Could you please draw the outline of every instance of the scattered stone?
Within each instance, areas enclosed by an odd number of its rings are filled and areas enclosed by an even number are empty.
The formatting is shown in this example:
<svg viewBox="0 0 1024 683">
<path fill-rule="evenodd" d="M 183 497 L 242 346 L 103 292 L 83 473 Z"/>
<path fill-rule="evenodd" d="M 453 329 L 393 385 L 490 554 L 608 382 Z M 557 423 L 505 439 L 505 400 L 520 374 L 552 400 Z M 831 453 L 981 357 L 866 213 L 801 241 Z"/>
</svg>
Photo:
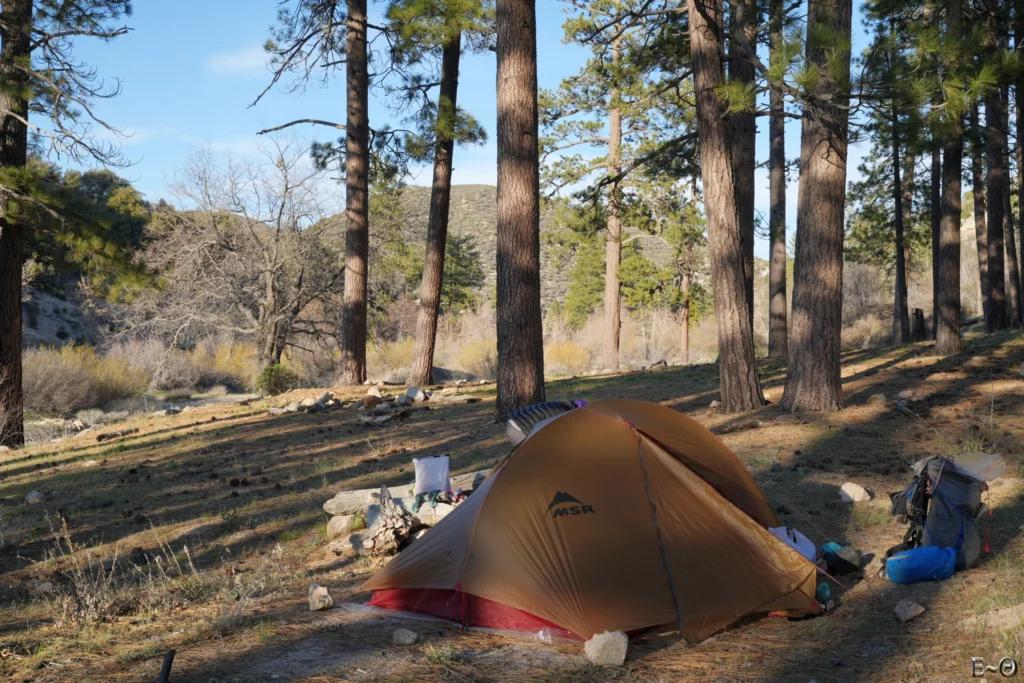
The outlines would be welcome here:
<svg viewBox="0 0 1024 683">
<path fill-rule="evenodd" d="M 894 609 L 895 612 L 902 622 L 905 623 L 917 617 L 925 612 L 925 608 L 918 604 L 908 600 L 901 600 Z"/>
<path fill-rule="evenodd" d="M 886 396 L 882 393 L 871 395 L 867 401 L 867 405 L 886 405 Z"/>
<path fill-rule="evenodd" d="M 325 405 L 332 400 L 334 396 L 332 392 L 326 392 L 316 400 L 315 404 L 320 405 Z"/>
<path fill-rule="evenodd" d="M 394 404 L 389 402 L 382 402 L 377 407 L 378 410 L 383 410 L 388 411 L 394 409 Z"/>
<path fill-rule="evenodd" d="M 427 400 L 427 395 L 421 388 L 414 386 L 408 388 L 405 394 L 410 399 L 414 402 L 421 402 Z"/>
<path fill-rule="evenodd" d="M 25 496 L 25 504 L 30 505 L 45 502 L 45 495 L 37 491 L 33 491 Z"/>
<path fill-rule="evenodd" d="M 86 424 L 80 420 L 76 419 L 70 423 L 70 427 L 75 431 L 78 432 L 82 431 L 87 428 Z"/>
<path fill-rule="evenodd" d="M 459 379 L 456 383 L 457 386 L 463 386 L 467 384 L 467 380 L 463 378 L 464 379 Z"/>
<path fill-rule="evenodd" d="M 310 408 L 317 404 L 316 400 L 312 398 L 306 398 L 301 401 L 299 405 L 302 408 Z"/>
<path fill-rule="evenodd" d="M 382 398 L 378 395 L 369 394 L 363 398 L 363 402 L 362 405 L 367 409 L 373 409 L 382 403 Z"/>
<path fill-rule="evenodd" d="M 373 384 L 374 383 L 370 380 L 368 379 L 364 381 L 363 384 L 364 385 L 368 386 Z"/>
<path fill-rule="evenodd" d="M 395 403 L 400 406 L 407 406 L 412 404 L 413 400 L 408 395 L 402 394 L 397 397 Z"/>
<path fill-rule="evenodd" d="M 334 600 L 326 587 L 315 584 L 310 584 L 308 595 L 309 601 L 310 611 L 320 611 L 332 608 L 334 607 Z"/>
<path fill-rule="evenodd" d="M 289 413 L 298 413 L 300 409 L 300 404 L 297 402 L 292 402 L 286 406 L 284 410 Z"/>
<path fill-rule="evenodd" d="M 377 386 L 372 386 L 367 392 L 367 396 L 372 396 L 377 398 L 382 399 L 382 394 Z"/>
<path fill-rule="evenodd" d="M 853 503 L 867 501 L 871 499 L 870 493 L 860 485 L 850 482 L 845 482 L 840 489 L 840 496 L 842 501 L 846 503 Z"/>
<path fill-rule="evenodd" d="M 860 568 L 862 561 L 860 552 L 851 546 L 843 546 L 836 554 L 838 557 L 856 568 Z"/>
<path fill-rule="evenodd" d="M 416 642 L 418 635 L 414 632 L 408 629 L 400 628 L 393 632 L 393 642 L 398 645 L 410 645 Z"/>
<path fill-rule="evenodd" d="M 285 414 L 288 412 L 285 408 L 271 407 L 269 410 L 269 414 L 273 416 L 277 416 Z"/>
<path fill-rule="evenodd" d="M 353 515 L 338 515 L 331 518 L 327 526 L 327 536 L 328 540 L 334 540 L 350 533 L 350 526 L 352 521 Z"/>
<path fill-rule="evenodd" d="M 628 644 L 628 638 L 626 634 L 620 631 L 608 631 L 595 635 L 585 643 L 584 648 L 588 660 L 595 665 L 604 666 L 620 666 L 624 663 Z"/>
<path fill-rule="evenodd" d="M 712 400 L 710 404 L 709 405 L 709 409 L 716 409 L 721 406 L 721 402 L 718 400 Z"/>
<path fill-rule="evenodd" d="M 914 396 L 914 391 L 909 389 L 908 390 L 904 390 L 898 393 L 898 398 L 902 400 L 911 400 Z"/>
</svg>

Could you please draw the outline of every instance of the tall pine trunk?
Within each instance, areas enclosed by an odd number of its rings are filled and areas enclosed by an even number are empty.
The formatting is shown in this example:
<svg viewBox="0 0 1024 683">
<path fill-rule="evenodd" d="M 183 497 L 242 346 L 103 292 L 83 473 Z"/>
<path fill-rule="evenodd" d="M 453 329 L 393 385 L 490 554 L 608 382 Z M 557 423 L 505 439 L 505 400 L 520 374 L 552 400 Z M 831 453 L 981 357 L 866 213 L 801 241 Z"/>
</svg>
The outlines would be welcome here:
<svg viewBox="0 0 1024 683">
<path fill-rule="evenodd" d="M 1016 105 L 1016 134 L 1017 144 L 1016 149 L 1017 171 L 1018 215 L 1017 225 L 1019 229 L 1021 252 L 1021 260 L 1024 260 L 1024 136 L 1024 100 L 1024 70 L 1018 70 L 1018 75 L 1014 86 Z M 1024 0 L 1016 0 L 1014 8 L 1015 16 L 1015 45 L 1018 55 L 1024 50 Z M 1021 309 L 1020 314 L 1022 323 L 1024 323 L 1024 264 L 1018 263 L 1020 273 Z"/>
<path fill-rule="evenodd" d="M 347 99 L 346 140 L 346 258 L 344 284 L 344 302 L 340 335 L 341 369 L 340 383 L 344 385 L 361 384 L 366 378 L 367 296 L 368 228 L 369 136 L 367 34 L 367 0 L 348 0 L 346 48 Z"/>
<path fill-rule="evenodd" d="M 24 443 L 22 373 L 22 340 L 21 279 L 24 254 L 24 228 L 15 217 L 7 216 L 8 201 L 4 201 L 0 208 L 0 445 L 13 448 L 21 447 Z M 9 113 L 0 119 L 0 167 L 5 171 L 24 168 L 27 162 L 28 137 L 27 133 L 28 103 L 23 94 L 28 90 L 27 78 L 20 66 L 30 55 L 33 4 L 31 0 L 4 0 L 0 31 L 0 109 Z"/>
<path fill-rule="evenodd" d="M 751 109 L 733 113 L 729 117 L 733 135 L 731 148 L 734 171 L 736 202 L 739 214 L 742 245 L 744 280 L 751 331 L 753 333 L 754 304 L 755 178 L 755 166 L 756 111 Z M 755 83 L 755 69 L 741 42 L 734 39 L 729 41 L 729 76 L 731 81 L 745 85 Z M 752 46 L 756 44 L 756 0 L 740 0 L 732 5 L 732 31 L 743 31 L 747 44 Z"/>
<path fill-rule="evenodd" d="M 543 342 L 540 289 L 538 113 L 537 96 L 536 8 L 534 0 L 496 0 L 497 52 L 497 312 L 498 392 L 496 407 L 498 420 L 504 419 L 510 411 L 544 399 Z"/>
<path fill-rule="evenodd" d="M 1003 142 L 1003 166 L 1005 170 L 1005 190 L 1003 194 L 1003 227 L 1005 250 L 1006 276 L 1006 288 L 1009 322 L 1012 327 L 1021 327 L 1021 303 L 1020 276 L 1011 198 L 1012 188 L 1010 168 L 1009 129 L 1009 110 L 1010 106 L 1008 86 L 1003 86 L 1001 96 L 1003 105 L 1002 116 Z"/>
<path fill-rule="evenodd" d="M 730 138 L 732 134 L 722 101 L 716 91 L 725 81 L 722 37 L 724 30 L 722 0 L 688 0 L 689 21 L 698 132 L 715 312 L 718 330 L 720 389 L 723 413 L 753 409 L 765 404 L 757 374 L 755 352 L 745 284 L 743 239 L 740 214 L 737 206 Z"/>
<path fill-rule="evenodd" d="M 433 175 L 423 275 L 419 295 L 419 308 L 416 332 L 415 351 L 408 383 L 422 385 L 431 383 L 439 312 L 443 285 L 444 265 L 449 216 L 458 84 L 461 49 L 461 31 L 457 31 L 445 44 L 442 52 L 441 79 L 439 88 Z"/>
<path fill-rule="evenodd" d="M 933 148 L 931 154 L 930 196 L 930 212 L 932 255 L 932 324 L 931 336 L 934 340 L 937 330 L 939 304 L 938 269 L 939 242 L 941 219 L 941 200 L 942 196 L 941 173 L 941 151 L 937 144 L 937 140 L 933 139 Z"/>
<path fill-rule="evenodd" d="M 986 218 L 987 206 L 984 178 L 985 165 L 983 141 L 985 137 L 980 124 L 978 104 L 972 104 L 970 111 L 970 143 L 973 202 L 979 275 L 979 286 L 980 308 L 987 325 L 991 315 L 990 283 L 988 273 L 988 234 Z"/>
<path fill-rule="evenodd" d="M 680 338 L 681 360 L 682 364 L 686 365 L 690 364 L 689 347 L 690 296 L 692 274 L 690 271 L 686 271 L 682 274 L 681 289 L 681 297 L 682 301 L 680 313 Z"/>
<path fill-rule="evenodd" d="M 909 211 L 906 194 L 907 187 L 912 181 L 909 177 L 906 183 L 901 181 L 902 150 L 898 116 L 894 103 L 891 114 L 892 140 L 894 215 L 896 272 L 895 277 L 895 291 L 893 315 L 892 341 L 893 345 L 903 345 L 912 342 L 907 296 L 907 289 L 904 228 Z M 912 155 L 907 153 L 908 169 L 913 168 Z"/>
<path fill-rule="evenodd" d="M 621 239 L 621 194 L 618 180 L 613 180 L 609 186 L 606 244 L 604 310 L 606 327 L 605 354 L 605 364 L 607 368 L 617 372 L 619 365 L 619 351 L 621 326 L 620 311 L 620 293 L 621 287 L 619 273 L 622 246 Z M 616 179 L 621 171 L 620 149 L 622 133 L 622 119 L 619 104 L 620 94 L 618 88 L 612 88 L 610 99 L 609 122 L 608 175 Z M 621 39 L 616 39 L 612 47 L 613 63 L 617 68 L 621 52 Z"/>
<path fill-rule="evenodd" d="M 788 356 L 787 289 L 786 199 L 784 98 L 778 84 L 770 84 L 769 151 L 770 212 L 769 217 L 770 249 L 769 280 L 769 356 L 775 358 Z M 769 40 L 770 62 L 780 59 L 783 39 L 784 10 L 782 0 L 771 0 L 771 19 Z"/>
<path fill-rule="evenodd" d="M 1003 127 L 1001 88 L 991 87 L 984 98 L 985 108 L 985 130 L 987 174 L 987 241 L 990 314 L 986 319 L 986 332 L 993 332 L 1006 329 L 1008 324 L 1004 262 L 1003 213 L 1004 209 L 1003 196 L 1006 189 L 1006 171 L 1003 164 L 1003 150 L 1007 133 Z M 998 36 L 1001 30 L 999 8 L 990 3 L 984 11 L 989 47 L 994 52 L 999 44 Z"/>
<path fill-rule="evenodd" d="M 849 47 L 851 38 L 852 0 L 809 0 L 806 60 L 822 70 L 814 98 L 805 102 L 802 123 L 801 156 L 789 365 L 782 405 L 786 410 L 839 410 L 843 405 L 841 378 L 841 344 L 844 217 L 846 185 L 850 53 L 848 47 L 836 54 L 836 45 Z"/>
<path fill-rule="evenodd" d="M 958 354 L 961 349 L 960 324 L 960 248 L 961 186 L 963 143 L 963 126 L 958 116 L 943 136 L 945 141 L 942 163 L 943 182 L 939 253 L 939 309 L 936 339 L 936 352 L 945 355 Z M 947 31 L 953 40 L 959 39 L 961 32 L 962 0 L 947 0 Z"/>
</svg>

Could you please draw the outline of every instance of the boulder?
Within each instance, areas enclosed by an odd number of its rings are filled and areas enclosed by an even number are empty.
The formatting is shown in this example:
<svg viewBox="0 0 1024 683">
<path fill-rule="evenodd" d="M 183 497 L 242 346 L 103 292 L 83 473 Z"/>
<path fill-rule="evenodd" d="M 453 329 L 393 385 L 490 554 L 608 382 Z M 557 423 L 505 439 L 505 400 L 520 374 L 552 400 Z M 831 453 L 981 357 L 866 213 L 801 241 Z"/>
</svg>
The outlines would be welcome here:
<svg viewBox="0 0 1024 683">
<path fill-rule="evenodd" d="M 901 621 L 905 623 L 917 617 L 925 612 L 925 608 L 918 604 L 908 600 L 901 600 L 894 609 L 895 612 Z"/>
<path fill-rule="evenodd" d="M 393 632 L 392 640 L 395 644 L 404 646 L 414 644 L 418 638 L 418 635 L 414 632 L 408 629 L 400 628 Z"/>
<path fill-rule="evenodd" d="M 382 398 L 380 397 L 378 391 L 378 395 L 374 395 L 370 394 L 363 398 L 363 406 L 367 409 L 373 409 L 382 403 Z"/>
<path fill-rule="evenodd" d="M 914 396 L 914 391 L 909 389 L 908 390 L 904 390 L 898 393 L 897 397 L 902 400 L 911 400 Z"/>
<path fill-rule="evenodd" d="M 36 581 L 33 585 L 33 589 L 36 593 L 46 595 L 54 593 L 56 589 L 54 584 L 50 581 Z"/>
<path fill-rule="evenodd" d="M 315 403 L 319 405 L 324 405 L 328 404 L 328 402 L 332 400 L 334 396 L 332 392 L 326 392 L 318 398 Z"/>
<path fill-rule="evenodd" d="M 298 413 L 300 410 L 300 404 L 297 402 L 292 402 L 286 406 L 284 410 L 289 413 Z"/>
<path fill-rule="evenodd" d="M 871 405 L 884 406 L 886 403 L 886 397 L 884 393 L 878 393 L 870 396 L 867 402 L 867 405 Z"/>
<path fill-rule="evenodd" d="M 871 499 L 870 493 L 860 485 L 850 482 L 845 482 L 840 489 L 840 496 L 842 501 L 846 503 L 853 503 L 867 501 Z"/>
<path fill-rule="evenodd" d="M 316 400 L 310 397 L 302 400 L 299 404 L 301 408 L 310 408 L 317 404 Z"/>
<path fill-rule="evenodd" d="M 620 666 L 624 663 L 628 644 L 628 636 L 621 631 L 607 631 L 595 635 L 584 644 L 584 649 L 588 660 L 592 663 L 599 666 Z"/>
<path fill-rule="evenodd" d="M 336 516 L 353 514 L 360 511 L 366 512 L 371 505 L 376 505 L 379 499 L 380 488 L 374 488 L 351 491 L 340 491 L 334 497 L 323 504 L 323 508 L 328 514 Z M 452 491 L 460 490 L 467 493 L 481 485 L 491 470 L 488 469 L 450 477 Z M 399 486 L 390 487 L 388 491 L 393 498 L 413 500 L 413 494 L 414 482 Z M 444 504 L 439 504 L 437 508 L 441 508 Z M 428 510 L 430 505 L 424 505 Z"/>
<path fill-rule="evenodd" d="M 328 590 L 325 586 L 321 586 L 317 584 L 311 584 L 308 593 L 310 611 L 319 611 L 334 608 L 334 601 Z"/>
<path fill-rule="evenodd" d="M 382 400 L 382 395 L 379 388 L 376 386 L 372 386 L 367 392 L 367 396 L 372 396 Z"/>
<path fill-rule="evenodd" d="M 41 503 L 45 501 L 45 495 L 37 491 L 33 491 L 25 496 L 25 504 L 30 505 Z"/>
<path fill-rule="evenodd" d="M 288 411 L 284 408 L 272 407 L 268 409 L 270 415 L 275 416 L 286 414 Z"/>
<path fill-rule="evenodd" d="M 414 402 L 421 402 L 427 400 L 427 395 L 421 388 L 414 386 L 407 388 L 405 395 Z"/>
<path fill-rule="evenodd" d="M 401 406 L 407 406 L 412 404 L 413 400 L 409 396 L 405 394 L 400 394 L 396 399 L 395 404 Z"/>
<path fill-rule="evenodd" d="M 713 400 L 709 405 L 709 409 L 716 409 L 720 407 L 722 403 L 718 400 Z"/>
<path fill-rule="evenodd" d="M 333 540 L 349 534 L 353 516 L 350 514 L 333 516 L 329 521 L 327 527 L 327 536 L 328 540 Z"/>
</svg>

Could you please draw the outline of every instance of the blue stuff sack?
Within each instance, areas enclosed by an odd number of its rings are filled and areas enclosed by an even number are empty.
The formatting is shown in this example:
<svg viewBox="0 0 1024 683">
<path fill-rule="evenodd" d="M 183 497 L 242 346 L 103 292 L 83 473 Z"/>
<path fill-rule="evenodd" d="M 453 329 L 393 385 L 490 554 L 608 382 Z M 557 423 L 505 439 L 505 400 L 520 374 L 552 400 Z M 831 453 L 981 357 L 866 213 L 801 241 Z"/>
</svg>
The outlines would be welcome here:
<svg viewBox="0 0 1024 683">
<path fill-rule="evenodd" d="M 957 552 L 954 548 L 931 546 L 920 546 L 893 555 L 886 560 L 885 565 L 886 573 L 890 581 L 899 584 L 909 584 L 929 580 L 941 580 L 948 579 L 953 575 L 957 556 Z"/>
</svg>

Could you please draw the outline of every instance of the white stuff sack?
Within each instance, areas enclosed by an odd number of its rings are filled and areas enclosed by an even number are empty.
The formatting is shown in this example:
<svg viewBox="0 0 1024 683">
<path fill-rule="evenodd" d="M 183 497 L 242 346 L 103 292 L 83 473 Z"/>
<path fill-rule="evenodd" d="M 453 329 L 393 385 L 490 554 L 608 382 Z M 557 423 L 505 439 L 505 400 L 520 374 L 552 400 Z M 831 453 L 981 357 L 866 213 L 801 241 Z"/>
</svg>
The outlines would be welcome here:
<svg viewBox="0 0 1024 683">
<path fill-rule="evenodd" d="M 815 562 L 817 550 L 815 544 L 799 531 L 783 526 L 784 527 L 769 528 L 769 532 L 782 541 L 794 549 L 811 562 Z"/>
<path fill-rule="evenodd" d="M 450 456 L 446 455 L 413 459 L 415 474 L 414 494 L 425 494 L 435 491 L 450 491 L 450 477 L 449 472 Z"/>
</svg>

